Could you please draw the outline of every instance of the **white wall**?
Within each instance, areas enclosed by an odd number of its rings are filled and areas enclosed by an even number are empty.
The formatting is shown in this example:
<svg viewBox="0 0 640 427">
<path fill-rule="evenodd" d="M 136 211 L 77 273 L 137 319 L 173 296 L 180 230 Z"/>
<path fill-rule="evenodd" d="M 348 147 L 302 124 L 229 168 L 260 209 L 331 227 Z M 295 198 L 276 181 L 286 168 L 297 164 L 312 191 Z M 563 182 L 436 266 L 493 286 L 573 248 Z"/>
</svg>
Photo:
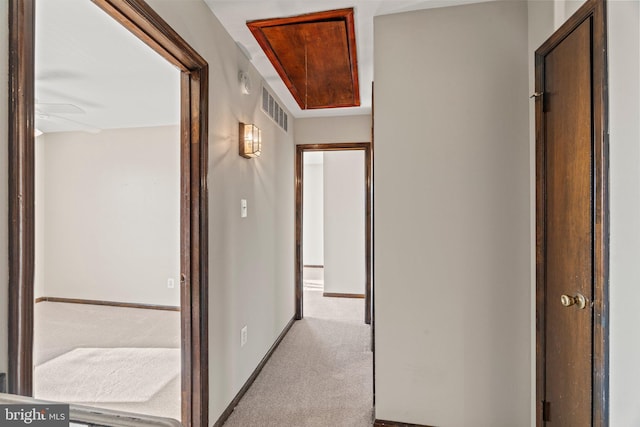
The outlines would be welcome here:
<svg viewBox="0 0 640 427">
<path fill-rule="evenodd" d="M 44 240 L 37 243 L 36 272 L 43 274 L 36 282 L 37 296 L 72 298 L 176 306 L 180 304 L 180 136 L 178 126 L 108 130 L 95 134 L 80 132 L 49 133 L 36 143 L 44 148 L 36 158 L 37 179 L 36 200 L 44 204 L 37 206 L 37 215 L 44 230 L 36 235 Z M 174 289 L 167 288 L 168 279 L 174 279 Z"/>
<path fill-rule="evenodd" d="M 357 116 L 330 117 L 297 119 L 294 133 L 296 144 L 312 144 L 344 142 L 371 142 L 371 115 L 359 115 Z"/>
<path fill-rule="evenodd" d="M 214 423 L 244 383 L 294 314 L 294 184 L 294 121 L 289 121 L 289 133 L 285 134 L 260 109 L 260 92 L 261 78 L 202 0 L 184 1 L 150 0 L 150 5 L 209 62 L 210 70 L 209 163 L 208 187 L 209 191 L 209 344 L 210 424 Z M 248 160 L 238 156 L 238 121 L 254 123 L 263 130 L 263 152 L 261 158 Z M 254 92 L 248 96 L 240 93 L 237 81 L 238 69 L 247 70 L 253 82 Z M 248 343 L 240 349 L 240 329 L 248 325 Z M 248 218 L 240 218 L 240 199 L 248 200 Z"/>
<path fill-rule="evenodd" d="M 324 291 L 328 293 L 357 294 L 365 294 L 365 158 L 364 151 L 357 151 L 324 152 Z"/>
<path fill-rule="evenodd" d="M 581 5 L 586 1 L 583 0 L 553 0 L 552 2 L 554 9 L 554 28 L 556 29 L 560 27 L 574 12 L 578 10 Z"/>
<path fill-rule="evenodd" d="M 637 365 L 640 358 L 640 342 L 635 339 L 640 322 L 640 312 L 636 303 L 640 298 L 640 288 L 637 281 L 640 276 L 640 161 L 640 7 L 638 1 L 608 1 L 609 58 L 610 146 L 610 355 L 610 426 L 625 426 L 640 425 L 640 408 L 637 404 L 638 386 L 640 382 L 640 370 Z"/>
<path fill-rule="evenodd" d="M 527 76 L 527 5 L 523 2 L 494 2 L 378 17 L 374 21 L 375 93 L 375 202 L 376 418 L 411 423 L 447 426 L 526 426 L 531 418 L 530 351 L 530 238 L 528 109 Z"/>
<path fill-rule="evenodd" d="M 323 167 L 323 163 L 306 163 L 309 153 L 322 159 L 323 153 L 312 153 L 308 152 L 304 154 L 305 160 L 303 174 L 304 172 L 303 185 L 303 201 L 304 205 L 303 214 L 303 264 L 307 265 L 320 266 L 324 265 L 324 210 Z"/>
<path fill-rule="evenodd" d="M 8 135 L 7 131 L 8 125 L 8 42 L 8 1 L 0 1 L 0 40 L 4 41 L 0 45 L 0 129 L 4 130 L 0 132 L 0 171 L 8 171 Z M 8 173 L 0 172 L 0 312 L 6 313 L 8 301 L 8 194 Z M 7 323 L 8 319 L 6 315 L 1 315 L 0 320 L 0 372 L 7 372 L 8 346 Z"/>
</svg>

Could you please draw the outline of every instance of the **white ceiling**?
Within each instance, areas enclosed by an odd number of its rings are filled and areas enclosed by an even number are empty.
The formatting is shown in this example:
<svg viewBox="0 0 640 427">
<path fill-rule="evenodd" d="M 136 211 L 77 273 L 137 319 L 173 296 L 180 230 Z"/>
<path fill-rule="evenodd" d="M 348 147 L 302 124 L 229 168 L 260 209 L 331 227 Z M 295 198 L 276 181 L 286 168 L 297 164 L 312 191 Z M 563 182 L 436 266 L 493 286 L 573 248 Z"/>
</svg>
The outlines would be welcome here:
<svg viewBox="0 0 640 427">
<path fill-rule="evenodd" d="M 307 117 L 367 114 L 371 112 L 371 83 L 373 79 L 373 16 L 474 2 L 485 0 L 218 0 L 204 0 L 234 39 L 247 52 L 255 66 L 295 118 Z M 37 0 L 36 8 L 36 98 L 40 112 L 36 117 L 36 127 L 46 133 L 71 130 L 98 131 L 104 129 L 174 125 L 179 124 L 179 71 L 88 0 Z M 296 103 L 246 26 L 248 20 L 288 16 L 354 6 L 356 31 L 361 107 L 301 111 Z"/>
<path fill-rule="evenodd" d="M 36 5 L 36 56 L 35 65 L 37 109 L 43 114 L 36 113 L 36 127 L 44 132 L 71 131 L 75 130 L 96 131 L 104 129 L 174 125 L 179 124 L 179 108 L 180 72 L 164 59 L 91 2 L 87 0 L 37 0 Z M 71 104 L 71 107 L 56 104 Z"/>
</svg>

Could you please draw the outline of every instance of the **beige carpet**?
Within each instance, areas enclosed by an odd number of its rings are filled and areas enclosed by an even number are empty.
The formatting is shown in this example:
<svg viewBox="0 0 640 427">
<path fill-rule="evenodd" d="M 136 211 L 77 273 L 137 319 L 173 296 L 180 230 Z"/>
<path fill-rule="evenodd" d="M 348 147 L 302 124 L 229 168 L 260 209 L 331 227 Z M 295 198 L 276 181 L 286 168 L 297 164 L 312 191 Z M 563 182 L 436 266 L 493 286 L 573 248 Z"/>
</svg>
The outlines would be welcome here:
<svg viewBox="0 0 640 427">
<path fill-rule="evenodd" d="M 156 348 L 77 348 L 43 364 L 35 368 L 34 394 L 44 400 L 57 400 L 72 403 L 81 403 L 85 404 L 123 402 L 145 402 L 149 400 L 172 380 L 180 375 L 180 349 Z"/>
<path fill-rule="evenodd" d="M 320 291 L 306 289 L 304 293 L 305 303 L 305 318 L 295 323 L 252 386 L 238 405 L 226 423 L 225 427 L 246 427 L 251 426 L 270 427 L 319 427 L 334 426 L 363 427 L 372 425 L 372 354 L 370 350 L 370 327 L 364 324 L 364 299 L 332 298 L 323 297 Z"/>
<path fill-rule="evenodd" d="M 35 397 L 45 399 L 39 393 L 41 383 L 48 382 L 52 394 L 50 400 L 63 402 L 62 393 L 68 385 L 63 381 L 57 386 L 42 367 L 54 362 L 62 357 L 64 362 L 65 355 L 74 354 L 76 349 L 91 348 L 114 349 L 123 348 L 156 349 L 169 349 L 179 357 L 180 337 L 180 312 L 90 305 L 47 302 L 35 303 L 34 322 L 34 361 L 36 366 L 34 374 Z M 114 396 L 109 399 L 120 399 L 116 402 L 86 402 L 93 397 L 74 397 L 75 401 L 91 406 L 178 419 L 180 418 L 180 375 L 175 375 L 167 381 L 166 375 L 161 378 L 152 377 L 151 381 L 159 381 L 151 389 L 147 389 L 145 395 L 152 394 L 148 400 L 140 401 L 141 397 L 125 401 Z M 140 380 L 134 376 L 129 376 L 128 383 L 122 382 L 120 388 L 128 388 L 127 395 L 135 392 Z M 56 396 L 54 390 L 60 390 L 61 394 Z M 94 383 L 87 381 L 88 386 Z"/>
</svg>

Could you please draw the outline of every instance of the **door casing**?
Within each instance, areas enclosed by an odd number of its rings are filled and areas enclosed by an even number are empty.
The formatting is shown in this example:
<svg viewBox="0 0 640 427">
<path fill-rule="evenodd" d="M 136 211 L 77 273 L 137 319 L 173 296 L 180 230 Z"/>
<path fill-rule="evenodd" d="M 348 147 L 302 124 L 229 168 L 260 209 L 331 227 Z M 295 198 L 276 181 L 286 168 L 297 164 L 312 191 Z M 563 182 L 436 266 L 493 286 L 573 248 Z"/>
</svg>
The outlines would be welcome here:
<svg viewBox="0 0 640 427">
<path fill-rule="evenodd" d="M 303 242 L 303 152 L 324 151 L 344 151 L 363 150 L 365 155 L 365 250 L 365 324 L 372 324 L 372 284 L 373 252 L 372 236 L 373 230 L 372 193 L 373 189 L 372 174 L 372 147 L 369 142 L 362 143 L 340 143 L 318 144 L 302 144 L 296 146 L 295 169 L 295 285 L 295 319 L 300 320 L 303 316 L 303 282 L 302 278 L 303 268 L 302 250 Z"/>
<path fill-rule="evenodd" d="M 208 266 L 208 210 L 206 181 L 208 152 L 208 63 L 192 48 L 149 6 L 142 0 L 93 0 L 94 3 L 181 71 L 180 192 L 181 336 L 182 384 L 182 424 L 188 427 L 208 426 Z M 35 0 L 9 0 L 9 7 L 9 172 L 9 393 L 31 396 L 33 389 L 33 363 L 34 249 L 35 245 L 34 220 L 34 126 Z"/>
<path fill-rule="evenodd" d="M 544 93 L 545 70 L 544 66 L 545 56 L 550 52 L 569 34 L 586 20 L 591 20 L 592 37 L 592 75 L 593 161 L 592 166 L 593 216 L 593 297 L 592 404 L 592 427 L 608 427 L 608 402 L 609 398 L 608 371 L 609 302 L 608 297 L 609 275 L 609 214 L 608 191 L 608 114 L 606 20 L 605 0 L 589 0 L 535 52 L 535 92 Z M 545 176 L 545 118 L 543 109 L 544 95 L 536 98 L 535 112 L 536 118 L 536 389 L 536 426 L 544 426 L 543 418 L 545 393 L 545 258 Z"/>
</svg>

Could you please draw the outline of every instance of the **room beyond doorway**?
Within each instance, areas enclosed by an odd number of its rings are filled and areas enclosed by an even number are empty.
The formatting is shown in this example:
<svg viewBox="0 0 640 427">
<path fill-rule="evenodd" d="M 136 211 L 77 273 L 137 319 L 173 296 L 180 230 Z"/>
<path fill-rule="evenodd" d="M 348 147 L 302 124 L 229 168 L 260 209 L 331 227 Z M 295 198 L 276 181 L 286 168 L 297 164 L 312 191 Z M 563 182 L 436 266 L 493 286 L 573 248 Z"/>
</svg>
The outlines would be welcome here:
<svg viewBox="0 0 640 427">
<path fill-rule="evenodd" d="M 319 291 L 324 297 L 365 298 L 365 194 L 364 151 L 360 150 L 349 151 L 307 152 L 303 154 L 304 179 L 303 184 L 303 284 L 305 289 Z"/>
<path fill-rule="evenodd" d="M 127 29 L 140 38 L 164 58 L 180 70 L 180 116 L 181 228 L 180 249 L 181 361 L 182 422 L 186 427 L 208 426 L 208 356 L 207 305 L 208 271 L 206 267 L 208 258 L 207 231 L 208 218 L 206 182 L 208 149 L 208 63 L 142 0 L 113 4 L 107 1 L 93 0 L 96 4 Z M 34 0 L 10 0 L 9 5 L 9 93 L 22 95 L 10 96 L 8 133 L 9 149 L 9 323 L 9 348 L 8 391 L 13 394 L 32 395 L 33 385 L 34 254 L 35 250 L 34 213 L 34 130 L 35 115 L 34 88 L 34 43 L 35 37 Z"/>
</svg>

